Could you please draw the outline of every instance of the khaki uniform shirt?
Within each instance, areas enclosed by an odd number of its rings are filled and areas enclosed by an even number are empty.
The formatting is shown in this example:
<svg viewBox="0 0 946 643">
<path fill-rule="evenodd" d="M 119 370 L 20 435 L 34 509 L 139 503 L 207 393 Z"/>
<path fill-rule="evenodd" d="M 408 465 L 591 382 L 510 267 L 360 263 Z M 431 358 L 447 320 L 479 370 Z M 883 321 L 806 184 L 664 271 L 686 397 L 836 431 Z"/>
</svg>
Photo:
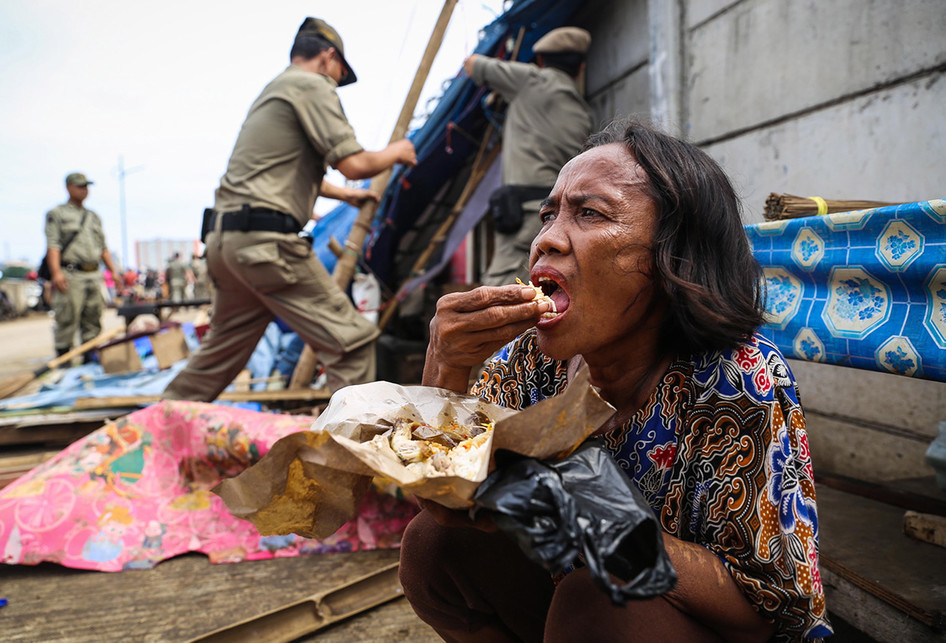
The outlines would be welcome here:
<svg viewBox="0 0 946 643">
<path fill-rule="evenodd" d="M 92 263 L 99 264 L 102 254 L 107 247 L 100 217 L 94 212 L 83 207 L 78 207 L 68 202 L 51 209 L 46 215 L 45 231 L 48 248 L 61 249 L 64 244 L 77 230 L 79 231 L 61 258 L 61 263 Z M 80 227 L 84 213 L 88 213 L 84 224 Z"/>
<path fill-rule="evenodd" d="M 239 211 L 245 203 L 253 207 L 267 208 L 293 215 L 303 227 L 311 217 L 327 164 L 335 165 L 340 159 L 363 150 L 347 120 L 336 92 L 337 85 L 331 78 L 291 65 L 267 85 L 251 107 L 236 141 L 226 172 L 216 193 L 215 208 L 217 212 Z"/>
<path fill-rule="evenodd" d="M 187 266 L 180 260 L 170 261 L 165 272 L 166 279 L 169 283 L 173 281 L 184 283 L 186 281 L 187 273 Z"/>
<path fill-rule="evenodd" d="M 504 185 L 554 186 L 560 168 L 579 152 L 585 140 L 592 132 L 593 122 L 589 106 L 581 95 L 573 78 L 561 70 L 523 63 L 502 61 L 480 55 L 475 61 L 472 77 L 477 84 L 485 85 L 497 92 L 509 103 L 503 127 L 502 159 L 502 181 Z"/>
</svg>

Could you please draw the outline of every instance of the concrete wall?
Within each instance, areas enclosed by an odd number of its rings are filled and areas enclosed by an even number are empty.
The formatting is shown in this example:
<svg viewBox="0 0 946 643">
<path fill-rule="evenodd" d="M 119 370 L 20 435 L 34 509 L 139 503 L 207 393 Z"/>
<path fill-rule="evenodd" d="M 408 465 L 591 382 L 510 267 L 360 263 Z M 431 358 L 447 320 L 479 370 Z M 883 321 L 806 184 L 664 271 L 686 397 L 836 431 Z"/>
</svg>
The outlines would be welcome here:
<svg viewBox="0 0 946 643">
<path fill-rule="evenodd" d="M 742 199 L 746 222 L 761 221 L 765 198 L 772 192 L 821 196 L 825 198 L 912 201 L 946 197 L 946 32 L 945 0 L 600 0 L 586 3 L 574 21 L 593 32 L 587 87 L 590 101 L 601 124 L 620 114 L 654 114 L 667 87 L 676 88 L 668 130 L 682 134 L 717 159 L 731 176 Z M 933 474 L 923 456 L 946 413 L 946 384 L 819 364 L 792 361 L 808 415 L 815 470 L 885 481 Z M 666 67 L 673 59 L 680 61 L 676 69 Z M 678 43 L 679 51 L 660 50 Z"/>
<path fill-rule="evenodd" d="M 588 55 L 586 79 L 586 93 L 597 123 L 602 127 L 618 116 L 635 116 L 647 118 L 650 112 L 650 95 L 648 65 L 650 40 L 648 33 L 647 0 L 606 0 L 599 2 L 587 2 L 575 18 L 574 23 L 587 29 L 592 33 L 593 43 Z"/>
</svg>

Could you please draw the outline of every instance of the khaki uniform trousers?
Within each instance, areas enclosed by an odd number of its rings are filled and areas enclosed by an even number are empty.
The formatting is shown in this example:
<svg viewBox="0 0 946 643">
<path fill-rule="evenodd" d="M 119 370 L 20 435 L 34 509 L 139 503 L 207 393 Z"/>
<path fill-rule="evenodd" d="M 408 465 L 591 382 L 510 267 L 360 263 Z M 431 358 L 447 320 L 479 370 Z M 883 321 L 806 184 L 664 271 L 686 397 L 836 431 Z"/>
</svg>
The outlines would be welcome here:
<svg viewBox="0 0 946 643">
<path fill-rule="evenodd" d="M 162 397 L 198 401 L 213 401 L 244 367 L 269 323 L 277 316 L 290 326 L 310 346 L 325 369 L 329 387 L 333 392 L 344 386 L 373 381 L 375 376 L 375 340 L 381 332 L 357 312 L 347 295 L 339 288 L 312 251 L 308 242 L 294 234 L 257 231 L 210 232 L 206 240 L 208 269 L 214 288 L 211 323 L 198 351 L 179 375 L 169 384 Z"/>
<path fill-rule="evenodd" d="M 182 280 L 172 280 L 169 284 L 169 297 L 171 301 L 183 301 L 185 298 L 185 292 L 186 282 Z"/>
<path fill-rule="evenodd" d="M 51 305 L 54 313 L 54 347 L 59 354 L 72 348 L 77 329 L 79 330 L 82 343 L 92 340 L 101 333 L 101 320 L 105 304 L 102 292 L 103 277 L 100 271 L 87 272 L 63 270 L 68 286 L 64 293 L 53 288 Z"/>
<path fill-rule="evenodd" d="M 494 233 L 494 248 L 493 255 L 488 268 L 482 280 L 484 285 L 491 286 L 501 286 L 515 283 L 517 277 L 525 283 L 529 283 L 529 258 L 532 242 L 542 226 L 538 216 L 540 201 L 531 201 L 523 204 L 523 224 L 519 231 L 513 234 Z"/>
</svg>

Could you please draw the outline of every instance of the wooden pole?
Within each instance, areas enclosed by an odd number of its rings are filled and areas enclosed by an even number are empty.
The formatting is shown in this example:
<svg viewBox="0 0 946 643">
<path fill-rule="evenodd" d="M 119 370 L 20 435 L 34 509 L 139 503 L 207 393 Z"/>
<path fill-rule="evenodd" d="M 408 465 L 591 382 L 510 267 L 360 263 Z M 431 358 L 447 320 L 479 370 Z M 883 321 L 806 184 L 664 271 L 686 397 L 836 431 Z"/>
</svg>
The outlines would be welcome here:
<svg viewBox="0 0 946 643">
<path fill-rule="evenodd" d="M 404 138 L 432 64 L 441 45 L 444 35 L 457 0 L 445 0 L 442 10 L 427 45 L 426 49 L 391 136 L 390 143 Z M 362 206 L 345 243 L 342 256 L 337 261 L 333 274 L 334 281 L 344 290 L 347 288 L 354 274 L 364 241 L 371 227 L 371 223 L 377 210 L 377 203 L 370 201 Z M 306 345 L 294 370 L 289 389 L 308 387 L 315 372 L 317 360 L 312 348 Z M 371 191 L 382 194 L 390 178 L 390 168 L 373 177 L 370 187 Z"/>
</svg>

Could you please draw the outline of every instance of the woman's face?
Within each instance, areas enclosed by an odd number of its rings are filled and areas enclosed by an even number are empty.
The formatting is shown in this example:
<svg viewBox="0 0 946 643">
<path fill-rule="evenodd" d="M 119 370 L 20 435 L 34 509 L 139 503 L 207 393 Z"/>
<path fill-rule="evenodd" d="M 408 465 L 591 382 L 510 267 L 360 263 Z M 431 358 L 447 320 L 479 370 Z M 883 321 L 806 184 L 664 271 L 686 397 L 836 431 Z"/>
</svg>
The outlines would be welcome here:
<svg viewBox="0 0 946 643">
<path fill-rule="evenodd" d="M 611 362 L 642 345 L 651 347 L 657 336 L 657 320 L 662 308 L 647 312 L 654 293 L 652 278 L 652 244 L 656 221 L 656 207 L 645 191 L 648 179 L 643 170 L 622 144 L 609 144 L 594 148 L 576 157 L 564 166 L 550 195 L 540 210 L 543 226 L 532 245 L 530 260 L 532 282 L 540 286 L 555 301 L 558 316 L 537 323 L 540 351 L 555 359 L 567 359 L 579 353 L 590 363 L 599 358 Z"/>
</svg>

